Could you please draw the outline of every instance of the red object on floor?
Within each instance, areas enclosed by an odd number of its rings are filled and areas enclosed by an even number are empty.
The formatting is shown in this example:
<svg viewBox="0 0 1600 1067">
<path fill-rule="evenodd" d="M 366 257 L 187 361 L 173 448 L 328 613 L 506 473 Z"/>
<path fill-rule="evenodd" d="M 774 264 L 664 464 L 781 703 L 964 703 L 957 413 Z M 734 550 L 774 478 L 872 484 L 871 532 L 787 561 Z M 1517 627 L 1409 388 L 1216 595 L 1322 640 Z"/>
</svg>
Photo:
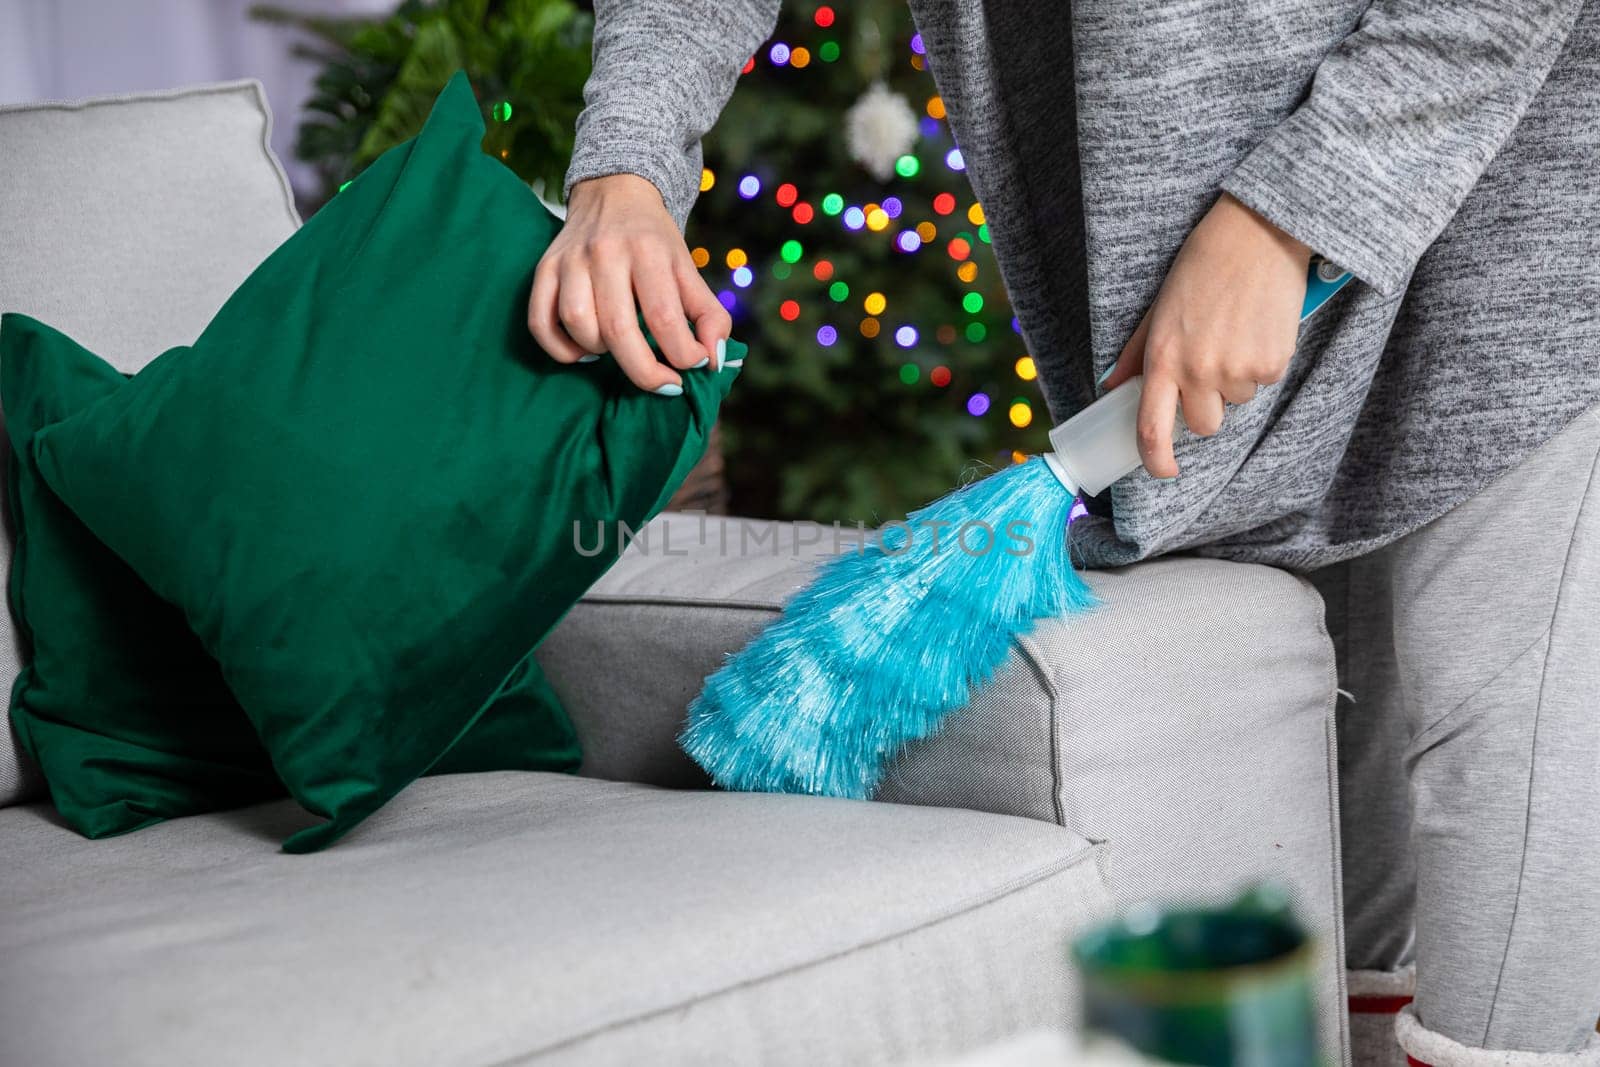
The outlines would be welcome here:
<svg viewBox="0 0 1600 1067">
<path fill-rule="evenodd" d="M 1349 1012 L 1357 1014 L 1393 1014 L 1412 1002 L 1413 998 L 1408 995 L 1358 995 L 1349 997 Z"/>
</svg>

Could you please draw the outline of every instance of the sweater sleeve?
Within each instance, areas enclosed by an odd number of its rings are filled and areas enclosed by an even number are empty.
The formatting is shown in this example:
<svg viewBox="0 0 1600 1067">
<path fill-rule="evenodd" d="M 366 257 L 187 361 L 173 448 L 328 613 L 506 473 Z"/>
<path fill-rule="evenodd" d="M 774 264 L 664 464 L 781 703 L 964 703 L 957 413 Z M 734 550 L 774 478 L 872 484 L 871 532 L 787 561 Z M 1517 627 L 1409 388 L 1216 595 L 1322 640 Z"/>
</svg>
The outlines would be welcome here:
<svg viewBox="0 0 1600 1067">
<path fill-rule="evenodd" d="M 575 149 L 564 183 L 566 195 L 579 180 L 628 172 L 652 181 L 681 230 L 699 190 L 702 163 L 700 141 L 730 97 L 743 64 L 774 29 L 781 0 L 596 0 L 592 72 L 584 88 L 586 106 L 577 121 Z"/>
<path fill-rule="evenodd" d="M 1387 296 L 1397 293 L 1424 252 L 1446 226 L 1529 106 L 1559 55 L 1584 0 L 1375 0 L 1353 33 L 1323 60 L 1303 101 L 1224 181 L 1221 187 L 1284 230 Z"/>
</svg>

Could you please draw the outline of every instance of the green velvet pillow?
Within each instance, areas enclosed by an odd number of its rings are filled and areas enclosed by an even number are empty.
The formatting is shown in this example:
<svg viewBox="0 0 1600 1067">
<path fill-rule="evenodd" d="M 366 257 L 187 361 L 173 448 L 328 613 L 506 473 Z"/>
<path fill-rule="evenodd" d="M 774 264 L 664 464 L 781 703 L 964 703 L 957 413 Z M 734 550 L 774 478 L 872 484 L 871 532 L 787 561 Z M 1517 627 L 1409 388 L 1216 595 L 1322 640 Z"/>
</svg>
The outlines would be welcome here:
<svg viewBox="0 0 1600 1067">
<path fill-rule="evenodd" d="M 128 380 L 114 368 L 56 331 L 23 315 L 0 315 L 0 394 L 12 443 L 7 502 L 17 539 L 8 588 L 10 606 L 27 648 L 26 662 L 12 690 L 11 717 L 25 750 L 42 767 L 53 802 L 67 824 L 92 839 L 128 831 L 165 819 L 251 803 L 284 792 L 250 723 L 228 690 L 215 660 L 206 653 L 178 610 L 159 599 L 126 564 L 90 534 L 40 479 L 30 451 L 35 432 L 120 389 Z M 579 760 L 576 736 L 555 695 L 530 658 L 468 733 L 432 769 L 433 773 L 506 769 L 572 770 Z"/>
<path fill-rule="evenodd" d="M 434 763 L 471 725 L 559 618 L 616 557 L 620 523 L 636 527 L 659 509 L 701 455 L 719 404 L 737 371 L 733 365 L 687 372 L 681 397 L 647 395 L 629 384 L 611 360 L 565 367 L 548 359 L 528 336 L 525 311 L 534 265 L 560 225 L 508 168 L 480 152 L 483 118 L 463 75 L 444 90 L 419 137 L 386 153 L 252 274 L 191 347 L 164 353 L 122 389 L 37 435 L 33 452 L 46 482 L 83 522 L 162 597 L 180 607 L 264 741 L 278 774 L 301 805 L 329 820 L 289 837 L 284 848 L 302 852 L 330 844 Z"/>
</svg>

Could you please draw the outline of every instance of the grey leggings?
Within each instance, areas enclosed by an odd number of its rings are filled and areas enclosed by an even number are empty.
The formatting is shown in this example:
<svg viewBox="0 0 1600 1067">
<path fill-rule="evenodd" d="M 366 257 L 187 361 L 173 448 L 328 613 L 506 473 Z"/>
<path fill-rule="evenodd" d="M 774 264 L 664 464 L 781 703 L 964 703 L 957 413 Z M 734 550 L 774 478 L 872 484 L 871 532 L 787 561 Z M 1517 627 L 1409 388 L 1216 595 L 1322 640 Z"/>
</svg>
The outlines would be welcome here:
<svg viewBox="0 0 1600 1067">
<path fill-rule="evenodd" d="M 1312 574 L 1327 602 L 1342 688 L 1338 729 L 1348 965 L 1353 969 L 1388 970 L 1416 962 L 1415 1012 L 1423 1026 L 1470 1047 L 1555 1053 L 1577 1051 L 1593 1033 L 1600 1010 L 1600 471 L 1600 413 L 1593 409 L 1479 496 L 1384 550 Z"/>
</svg>

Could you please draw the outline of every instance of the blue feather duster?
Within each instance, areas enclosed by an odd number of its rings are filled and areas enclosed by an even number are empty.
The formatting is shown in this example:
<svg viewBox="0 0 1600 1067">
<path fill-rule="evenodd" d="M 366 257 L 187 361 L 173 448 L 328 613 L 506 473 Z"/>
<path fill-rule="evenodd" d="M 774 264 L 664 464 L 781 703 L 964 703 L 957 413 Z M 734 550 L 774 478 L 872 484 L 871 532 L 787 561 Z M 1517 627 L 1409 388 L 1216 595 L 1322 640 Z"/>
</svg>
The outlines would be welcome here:
<svg viewBox="0 0 1600 1067">
<path fill-rule="evenodd" d="M 1032 631 L 1037 619 L 1081 613 L 1095 603 L 1091 592 L 1071 565 L 1066 535 L 1078 492 L 1094 495 L 1140 465 L 1134 429 L 1143 381 L 1135 376 L 1050 432 L 1054 450 L 958 490 L 886 529 L 859 553 L 830 560 L 773 624 L 708 679 L 680 739 L 685 750 L 724 788 L 864 798 L 874 793 L 888 762 L 907 745 L 935 734 L 947 714 L 965 705 L 1002 665 L 1016 639 Z M 1301 318 L 1306 319 L 1351 281 L 1348 271 L 1313 256 Z"/>
<path fill-rule="evenodd" d="M 1081 611 L 1093 604 L 1093 595 L 1070 563 L 1066 534 L 1075 499 L 1043 459 L 1037 457 L 964 487 L 882 530 L 877 541 L 826 562 L 815 581 L 792 600 L 778 620 L 710 677 L 692 709 L 681 741 L 686 751 L 724 788 L 865 798 L 874 791 L 888 761 L 905 746 L 934 734 L 947 714 L 961 707 L 1002 665 L 1016 639 L 1032 630 L 1036 620 Z"/>
</svg>

